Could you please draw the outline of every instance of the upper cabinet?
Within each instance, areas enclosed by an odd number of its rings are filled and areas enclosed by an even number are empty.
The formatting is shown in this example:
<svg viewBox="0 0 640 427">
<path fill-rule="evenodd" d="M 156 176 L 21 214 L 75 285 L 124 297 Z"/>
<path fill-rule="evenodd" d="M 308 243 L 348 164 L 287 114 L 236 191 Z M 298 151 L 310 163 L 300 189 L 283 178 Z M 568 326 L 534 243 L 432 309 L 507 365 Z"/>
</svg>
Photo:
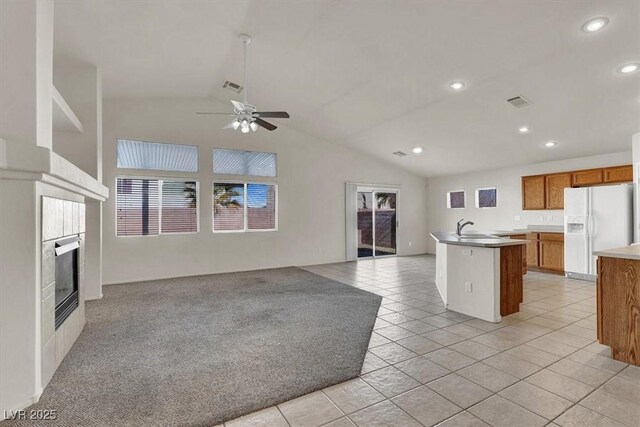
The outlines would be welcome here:
<svg viewBox="0 0 640 427">
<path fill-rule="evenodd" d="M 615 167 L 604 169 L 604 183 L 620 183 L 633 181 L 633 170 L 632 165 L 627 165 L 625 166 Z"/>
<path fill-rule="evenodd" d="M 564 205 L 564 189 L 572 187 L 572 177 L 571 173 L 560 173 L 562 174 L 545 175 L 545 182 L 546 191 L 545 208 L 547 209 L 563 209 Z"/>
<path fill-rule="evenodd" d="M 526 176 L 522 176 L 522 202 L 523 210 L 560 210 L 564 208 L 564 189 L 574 187 L 631 182 L 633 181 L 633 170 L 631 165 L 613 167 L 565 172 L 544 175 Z"/>
<path fill-rule="evenodd" d="M 522 200 L 523 210 L 536 210 L 545 209 L 545 175 L 537 176 L 522 177 Z"/>
<path fill-rule="evenodd" d="M 575 187 L 595 185 L 603 183 L 603 169 L 596 169 L 594 170 L 587 170 L 574 172 L 572 175 L 572 185 Z"/>
</svg>

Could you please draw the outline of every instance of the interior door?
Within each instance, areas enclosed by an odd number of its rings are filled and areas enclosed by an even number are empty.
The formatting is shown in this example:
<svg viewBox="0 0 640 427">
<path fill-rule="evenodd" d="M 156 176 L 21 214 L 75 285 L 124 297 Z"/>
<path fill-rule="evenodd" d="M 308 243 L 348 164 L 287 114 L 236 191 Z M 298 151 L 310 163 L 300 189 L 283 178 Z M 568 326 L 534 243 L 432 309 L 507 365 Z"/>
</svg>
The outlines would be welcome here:
<svg viewBox="0 0 640 427">
<path fill-rule="evenodd" d="M 357 209 L 356 213 L 357 217 L 357 248 L 358 258 L 374 257 L 374 237 L 373 214 L 373 192 L 358 191 L 357 196 Z"/>
<path fill-rule="evenodd" d="M 396 226 L 397 222 L 396 209 L 397 193 L 393 192 L 374 192 L 374 240 L 375 256 L 383 256 L 396 255 L 397 251 L 396 232 Z"/>
</svg>

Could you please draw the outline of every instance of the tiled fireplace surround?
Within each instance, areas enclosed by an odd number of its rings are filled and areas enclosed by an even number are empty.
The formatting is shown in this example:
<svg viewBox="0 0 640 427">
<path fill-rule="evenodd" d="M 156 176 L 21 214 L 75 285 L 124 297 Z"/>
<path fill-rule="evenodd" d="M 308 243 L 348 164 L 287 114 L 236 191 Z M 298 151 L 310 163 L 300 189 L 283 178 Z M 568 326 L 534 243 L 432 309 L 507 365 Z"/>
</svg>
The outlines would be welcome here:
<svg viewBox="0 0 640 427">
<path fill-rule="evenodd" d="M 72 201 L 42 196 L 42 236 L 41 313 L 41 361 L 42 387 L 48 384 L 56 370 L 80 334 L 85 324 L 85 296 L 84 292 L 85 272 L 85 204 Z M 56 331 L 55 326 L 55 241 L 73 236 L 79 237 L 78 266 L 78 285 L 79 305 L 61 325 Z"/>
</svg>

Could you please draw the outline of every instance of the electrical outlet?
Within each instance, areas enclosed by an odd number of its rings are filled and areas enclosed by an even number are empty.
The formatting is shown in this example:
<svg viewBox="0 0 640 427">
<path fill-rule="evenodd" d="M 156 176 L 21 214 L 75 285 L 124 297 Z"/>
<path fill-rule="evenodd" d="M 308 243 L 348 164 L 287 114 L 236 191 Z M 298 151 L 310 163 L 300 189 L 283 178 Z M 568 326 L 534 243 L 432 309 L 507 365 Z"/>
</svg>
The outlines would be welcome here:
<svg viewBox="0 0 640 427">
<path fill-rule="evenodd" d="M 519 215 L 515 215 L 515 221 L 521 221 L 521 216 Z"/>
<path fill-rule="evenodd" d="M 463 255 L 471 256 L 472 254 L 472 250 L 470 249 L 463 249 L 462 252 Z"/>
<path fill-rule="evenodd" d="M 544 217 L 545 216 L 541 215 L 539 217 L 540 222 L 544 222 Z"/>
<path fill-rule="evenodd" d="M 465 282 L 465 291 L 469 293 L 473 292 L 472 291 L 472 282 Z"/>
<path fill-rule="evenodd" d="M 548 214 L 547 217 L 547 221 L 551 222 L 552 220 L 553 222 L 553 216 L 552 214 Z"/>
</svg>

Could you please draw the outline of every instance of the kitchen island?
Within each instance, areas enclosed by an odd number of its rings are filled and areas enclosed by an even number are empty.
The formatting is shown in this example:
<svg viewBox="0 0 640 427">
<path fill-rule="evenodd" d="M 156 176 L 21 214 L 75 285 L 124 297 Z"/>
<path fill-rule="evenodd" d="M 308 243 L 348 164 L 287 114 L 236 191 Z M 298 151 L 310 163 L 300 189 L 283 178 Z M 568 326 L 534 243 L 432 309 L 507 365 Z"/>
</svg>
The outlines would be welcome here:
<svg viewBox="0 0 640 427">
<path fill-rule="evenodd" d="M 518 312 L 523 296 L 522 290 L 524 269 L 522 261 L 526 240 L 505 238 L 487 233 L 474 232 L 460 236 L 450 232 L 435 232 L 430 234 L 436 241 L 436 285 L 447 309 L 491 322 L 499 322 L 503 316 Z"/>
<path fill-rule="evenodd" d="M 611 347 L 611 355 L 613 359 L 640 366 L 640 245 L 593 252 L 597 257 L 597 335 L 600 343 Z"/>
</svg>

